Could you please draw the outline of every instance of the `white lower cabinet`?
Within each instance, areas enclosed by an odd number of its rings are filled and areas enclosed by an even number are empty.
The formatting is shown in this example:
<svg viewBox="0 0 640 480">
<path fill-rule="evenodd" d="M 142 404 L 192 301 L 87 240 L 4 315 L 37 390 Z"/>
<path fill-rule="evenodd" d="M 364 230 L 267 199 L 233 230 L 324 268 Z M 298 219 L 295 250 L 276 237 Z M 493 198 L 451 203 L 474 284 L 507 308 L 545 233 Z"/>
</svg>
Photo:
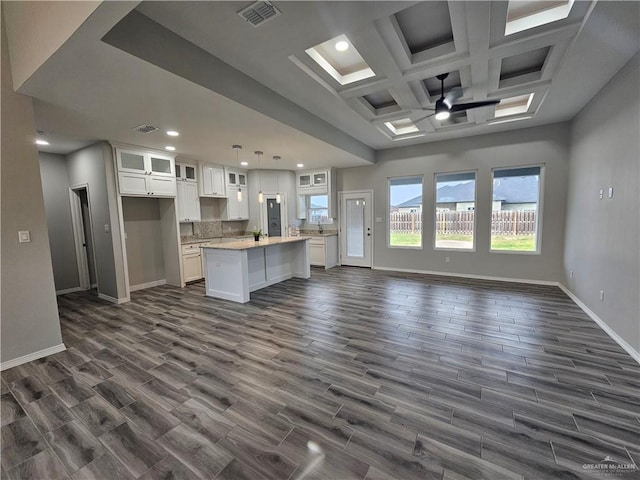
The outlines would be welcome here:
<svg viewBox="0 0 640 480">
<path fill-rule="evenodd" d="M 310 264 L 316 266 L 322 266 L 327 269 L 338 265 L 338 239 L 337 235 L 327 235 L 325 236 L 312 236 L 309 242 L 309 252 Z"/>
<path fill-rule="evenodd" d="M 205 244 L 196 243 L 194 244 L 182 245 L 182 260 L 183 278 L 184 282 L 189 282 L 203 279 L 202 256 L 200 246 Z"/>
</svg>

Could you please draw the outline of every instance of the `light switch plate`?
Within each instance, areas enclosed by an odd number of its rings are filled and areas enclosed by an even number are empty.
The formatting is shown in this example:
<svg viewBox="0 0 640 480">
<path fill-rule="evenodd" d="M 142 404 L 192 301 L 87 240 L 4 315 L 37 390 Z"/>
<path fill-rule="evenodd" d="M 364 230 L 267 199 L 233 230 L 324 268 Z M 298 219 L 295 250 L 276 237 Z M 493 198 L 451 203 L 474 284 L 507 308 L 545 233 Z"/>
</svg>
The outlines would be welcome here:
<svg viewBox="0 0 640 480">
<path fill-rule="evenodd" d="M 609 187 L 608 190 L 608 198 L 613 198 L 613 187 Z"/>
<path fill-rule="evenodd" d="M 380 217 L 376 217 L 375 220 L 376 223 L 382 223 L 382 218 Z"/>
<path fill-rule="evenodd" d="M 110 233 L 110 226 L 109 224 L 105 224 L 104 227 L 104 232 L 106 233 Z"/>
<path fill-rule="evenodd" d="M 19 243 L 30 243 L 30 231 L 20 231 L 18 232 L 19 238 Z"/>
</svg>

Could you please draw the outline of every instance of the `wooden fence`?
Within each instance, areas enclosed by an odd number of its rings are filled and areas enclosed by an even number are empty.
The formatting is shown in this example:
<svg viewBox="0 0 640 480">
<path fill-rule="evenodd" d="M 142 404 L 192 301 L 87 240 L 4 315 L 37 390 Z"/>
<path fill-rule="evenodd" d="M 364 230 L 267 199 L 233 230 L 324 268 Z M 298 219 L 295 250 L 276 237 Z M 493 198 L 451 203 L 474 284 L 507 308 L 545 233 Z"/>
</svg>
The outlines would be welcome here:
<svg viewBox="0 0 640 480">
<path fill-rule="evenodd" d="M 530 235 L 535 233 L 536 225 L 536 211 L 528 210 L 506 210 L 492 212 L 492 235 Z M 473 234 L 475 211 L 437 211 L 435 220 L 438 234 Z M 422 213 L 392 212 L 390 218 L 390 228 L 392 233 L 419 233 L 422 229 Z"/>
</svg>

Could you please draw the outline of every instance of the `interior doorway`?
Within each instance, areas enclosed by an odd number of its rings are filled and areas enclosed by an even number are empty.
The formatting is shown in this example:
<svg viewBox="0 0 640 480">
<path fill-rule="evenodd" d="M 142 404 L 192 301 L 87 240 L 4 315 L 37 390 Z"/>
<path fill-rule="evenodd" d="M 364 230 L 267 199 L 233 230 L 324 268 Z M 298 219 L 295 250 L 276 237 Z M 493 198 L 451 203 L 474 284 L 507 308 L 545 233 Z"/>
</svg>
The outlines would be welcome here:
<svg viewBox="0 0 640 480">
<path fill-rule="evenodd" d="M 263 232 L 270 237 L 286 236 L 286 234 L 288 227 L 286 201 L 286 195 L 281 193 L 281 202 L 277 203 L 275 195 L 265 194 L 265 199 L 260 213 Z"/>
<path fill-rule="evenodd" d="M 88 185 L 70 187 L 70 195 L 72 222 L 78 274 L 80 289 L 87 290 L 97 288 L 97 272 L 95 258 L 94 239 L 90 201 L 88 191 Z"/>
</svg>

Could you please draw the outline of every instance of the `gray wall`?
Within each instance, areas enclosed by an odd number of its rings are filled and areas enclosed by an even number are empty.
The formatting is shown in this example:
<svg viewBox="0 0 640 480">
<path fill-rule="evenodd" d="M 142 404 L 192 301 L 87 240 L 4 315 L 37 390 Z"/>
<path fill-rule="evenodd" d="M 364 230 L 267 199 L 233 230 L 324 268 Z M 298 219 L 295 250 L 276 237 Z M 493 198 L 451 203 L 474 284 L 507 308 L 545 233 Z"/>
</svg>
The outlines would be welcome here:
<svg viewBox="0 0 640 480">
<path fill-rule="evenodd" d="M 122 197 L 124 228 L 126 235 L 127 259 L 130 286 L 136 286 L 165 279 L 164 256 L 163 250 L 161 220 L 159 199 L 131 197 Z"/>
<path fill-rule="evenodd" d="M 374 223 L 374 267 L 381 267 L 536 280 L 541 281 L 561 281 L 565 279 L 562 266 L 564 237 L 564 219 L 568 165 L 568 124 L 557 124 L 547 126 L 380 151 L 377 165 L 338 170 L 338 191 L 374 189 L 374 217 L 382 217 L 383 223 Z M 476 170 L 477 197 L 476 252 L 435 251 L 432 246 L 434 242 L 432 215 L 426 215 L 422 250 L 413 250 L 387 247 L 386 231 L 389 217 L 387 177 L 423 175 L 424 212 L 433 212 L 434 186 L 434 173 Z M 545 164 L 541 248 L 541 255 L 502 253 L 490 253 L 491 168 L 539 164 Z M 445 257 L 450 257 L 450 263 L 445 263 Z"/>
<path fill-rule="evenodd" d="M 69 182 L 66 159 L 64 155 L 45 153 L 41 152 L 39 155 L 40 169 L 47 221 L 56 292 L 80 286 L 79 282 L 73 232 L 69 192 Z"/>
<path fill-rule="evenodd" d="M 1 20 L 1 74 L 2 82 L 0 103 L 2 104 L 0 150 L 1 165 L 0 186 L 2 210 L 1 221 L 1 259 L 0 291 L 1 297 L 0 347 L 1 352 L 0 361 L 4 362 L 62 344 L 43 195 L 37 150 L 35 144 L 35 128 L 32 99 L 15 93 L 13 89 L 4 20 Z M 22 230 L 30 231 L 32 243 L 18 243 L 18 233 Z"/>
<path fill-rule="evenodd" d="M 640 150 L 638 139 L 640 129 L 639 70 L 639 54 L 633 58 L 574 119 L 571 128 L 570 178 L 568 188 L 565 255 L 564 264 L 568 288 L 636 351 L 640 351 L 640 283 L 639 176 Z M 614 197 L 610 200 L 606 194 L 608 187 L 614 187 Z M 605 199 L 599 200 L 600 188 L 605 188 Z M 605 291 L 604 302 L 600 301 L 600 290 Z M 569 278 L 572 270 L 575 277 Z"/>
<path fill-rule="evenodd" d="M 112 165 L 111 150 L 108 144 L 100 142 L 67 155 L 67 163 L 70 186 L 87 184 L 92 216 L 92 223 L 98 286 L 98 293 L 106 295 L 112 298 L 124 298 L 124 284 L 118 270 L 118 264 L 123 271 L 121 259 L 116 263 L 120 235 L 115 203 L 115 184 L 112 180 L 114 174 L 109 171 Z M 105 232 L 105 225 L 108 225 L 109 233 Z"/>
</svg>

